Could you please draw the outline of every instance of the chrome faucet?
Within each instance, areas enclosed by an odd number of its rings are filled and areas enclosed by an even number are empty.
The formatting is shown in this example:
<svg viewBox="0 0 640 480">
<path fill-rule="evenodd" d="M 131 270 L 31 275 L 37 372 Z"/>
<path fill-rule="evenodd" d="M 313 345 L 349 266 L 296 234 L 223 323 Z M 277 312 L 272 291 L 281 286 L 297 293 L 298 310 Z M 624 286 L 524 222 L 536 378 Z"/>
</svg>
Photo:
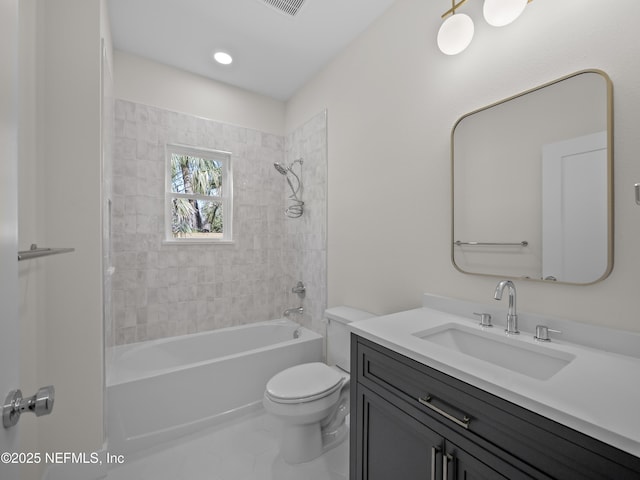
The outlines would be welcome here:
<svg viewBox="0 0 640 480">
<path fill-rule="evenodd" d="M 304 310 L 304 309 L 302 306 L 297 308 L 292 308 L 288 309 L 283 312 L 283 316 L 286 318 L 288 318 L 290 314 L 295 313 L 299 314 L 303 314 Z"/>
<path fill-rule="evenodd" d="M 501 300 L 504 288 L 508 286 L 509 292 L 509 299 L 507 319 L 507 327 L 505 331 L 508 335 L 515 335 L 520 333 L 518 330 L 516 307 L 516 289 L 514 283 L 510 280 L 504 280 L 499 282 L 495 290 L 494 299 Z"/>
</svg>

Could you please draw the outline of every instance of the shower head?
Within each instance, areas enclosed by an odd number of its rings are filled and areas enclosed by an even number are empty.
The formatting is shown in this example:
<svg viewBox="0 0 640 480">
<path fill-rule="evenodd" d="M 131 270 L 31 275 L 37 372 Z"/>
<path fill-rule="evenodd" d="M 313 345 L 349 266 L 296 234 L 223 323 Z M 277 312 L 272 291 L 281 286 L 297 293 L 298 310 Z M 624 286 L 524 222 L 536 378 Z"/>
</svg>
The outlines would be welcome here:
<svg viewBox="0 0 640 480">
<path fill-rule="evenodd" d="M 291 167 L 287 167 L 279 162 L 275 162 L 274 167 L 279 173 L 285 177 L 292 191 L 292 196 L 295 198 L 300 187 L 300 180 L 298 176 L 294 173 Z M 293 177 L 297 180 L 298 184 L 297 188 L 293 185 L 289 177 L 289 174 L 293 175 Z"/>
<path fill-rule="evenodd" d="M 281 174 L 283 175 L 287 175 L 288 171 L 288 168 L 287 168 L 280 163 L 279 162 L 275 162 L 274 165 L 275 169 Z"/>
</svg>

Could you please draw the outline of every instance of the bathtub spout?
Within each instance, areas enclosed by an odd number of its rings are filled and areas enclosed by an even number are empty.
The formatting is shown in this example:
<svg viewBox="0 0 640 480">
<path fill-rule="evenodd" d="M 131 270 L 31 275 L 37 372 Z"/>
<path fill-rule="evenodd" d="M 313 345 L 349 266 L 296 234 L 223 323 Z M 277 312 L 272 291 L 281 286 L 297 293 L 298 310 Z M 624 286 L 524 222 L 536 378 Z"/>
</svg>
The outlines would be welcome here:
<svg viewBox="0 0 640 480">
<path fill-rule="evenodd" d="M 304 308 L 303 307 L 300 307 L 296 308 L 292 308 L 288 309 L 283 312 L 283 316 L 286 318 L 288 318 L 291 313 L 303 314 L 304 310 Z"/>
</svg>

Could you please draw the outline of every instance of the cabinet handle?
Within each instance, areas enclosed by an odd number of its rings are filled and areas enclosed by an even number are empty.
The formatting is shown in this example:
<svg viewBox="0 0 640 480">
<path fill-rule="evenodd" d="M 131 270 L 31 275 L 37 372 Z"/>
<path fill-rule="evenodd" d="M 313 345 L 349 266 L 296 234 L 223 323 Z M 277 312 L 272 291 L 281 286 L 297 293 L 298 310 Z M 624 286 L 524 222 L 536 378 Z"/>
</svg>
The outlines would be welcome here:
<svg viewBox="0 0 640 480">
<path fill-rule="evenodd" d="M 450 461 L 453 460 L 453 456 L 449 454 L 444 454 L 443 457 L 443 479 L 445 480 L 449 480 L 449 476 L 448 467 Z"/>
<path fill-rule="evenodd" d="M 452 421 L 463 428 L 468 429 L 471 420 L 469 416 L 465 415 L 461 420 L 430 403 L 432 399 L 431 395 L 426 395 L 428 396 L 418 398 L 418 402 L 427 407 L 448 419 Z"/>
<path fill-rule="evenodd" d="M 441 451 L 440 447 L 435 446 L 431 446 L 431 480 L 436 480 L 436 460 L 437 454 Z"/>
</svg>

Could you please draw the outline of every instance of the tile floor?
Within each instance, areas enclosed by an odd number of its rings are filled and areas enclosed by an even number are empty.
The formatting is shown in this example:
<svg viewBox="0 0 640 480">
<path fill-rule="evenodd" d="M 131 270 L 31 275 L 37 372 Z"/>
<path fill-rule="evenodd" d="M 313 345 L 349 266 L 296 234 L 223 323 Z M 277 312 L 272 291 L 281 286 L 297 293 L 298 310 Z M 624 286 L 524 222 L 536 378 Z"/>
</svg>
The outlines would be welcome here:
<svg viewBox="0 0 640 480">
<path fill-rule="evenodd" d="M 278 452 L 279 425 L 261 409 L 233 421 L 193 435 L 176 440 L 131 458 L 126 458 L 124 463 L 109 470 L 107 480 L 173 480 L 178 479 L 205 480 L 348 480 L 348 439 L 313 461 L 294 466 L 284 463 Z"/>
</svg>

